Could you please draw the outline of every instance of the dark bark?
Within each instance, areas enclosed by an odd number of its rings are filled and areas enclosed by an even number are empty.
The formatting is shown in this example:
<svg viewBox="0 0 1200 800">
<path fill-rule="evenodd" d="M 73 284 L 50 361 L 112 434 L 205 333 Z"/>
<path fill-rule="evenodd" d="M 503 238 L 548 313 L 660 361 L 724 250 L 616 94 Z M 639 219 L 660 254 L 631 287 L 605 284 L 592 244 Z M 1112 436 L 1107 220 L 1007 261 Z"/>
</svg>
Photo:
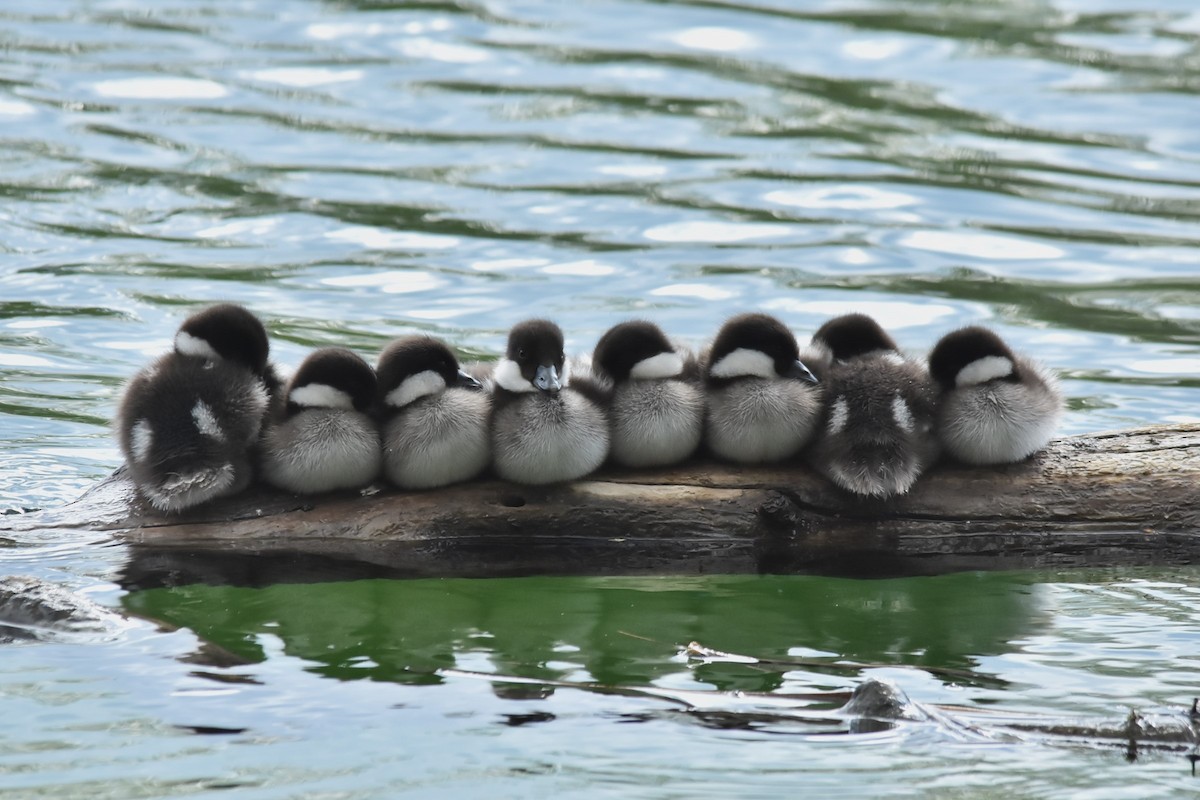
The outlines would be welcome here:
<svg viewBox="0 0 1200 800">
<path fill-rule="evenodd" d="M 0 519 L 0 531 L 57 528 L 107 530 L 134 546 L 133 572 L 198 571 L 240 570 L 235 582 L 269 582 L 322 573 L 421 576 L 499 576 L 541 574 L 668 574 L 798 572 L 862 575 L 928 574 L 971 569 L 1193 564 L 1200 553 L 1200 423 L 1149 428 L 1060 439 L 1028 462 L 991 469 L 942 464 L 925 475 L 910 494 L 885 501 L 861 499 L 839 491 L 803 464 L 751 469 L 702 461 L 662 471 L 605 472 L 582 482 L 534 488 L 486 480 L 428 492 L 382 491 L 299 498 L 262 488 L 170 518 L 154 513 L 135 498 L 127 480 L 117 474 L 63 509 Z"/>
</svg>

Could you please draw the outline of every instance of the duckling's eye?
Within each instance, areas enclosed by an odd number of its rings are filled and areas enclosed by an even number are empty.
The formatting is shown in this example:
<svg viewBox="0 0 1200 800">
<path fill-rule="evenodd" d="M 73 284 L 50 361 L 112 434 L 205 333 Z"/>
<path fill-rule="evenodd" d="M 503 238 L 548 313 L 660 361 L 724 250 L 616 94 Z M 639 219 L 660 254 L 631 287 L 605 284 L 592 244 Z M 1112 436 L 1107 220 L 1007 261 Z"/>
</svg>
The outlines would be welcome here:
<svg viewBox="0 0 1200 800">
<path fill-rule="evenodd" d="M 522 348 L 518 350 L 518 359 L 524 360 L 526 356 L 526 352 L 525 349 Z"/>
</svg>

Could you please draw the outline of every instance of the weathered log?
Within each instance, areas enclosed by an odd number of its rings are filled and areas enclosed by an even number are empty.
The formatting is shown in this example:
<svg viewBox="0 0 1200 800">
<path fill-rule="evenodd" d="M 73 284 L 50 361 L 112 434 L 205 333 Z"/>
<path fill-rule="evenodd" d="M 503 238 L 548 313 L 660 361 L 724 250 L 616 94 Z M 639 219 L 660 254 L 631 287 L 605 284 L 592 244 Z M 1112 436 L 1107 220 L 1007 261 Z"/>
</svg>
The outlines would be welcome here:
<svg viewBox="0 0 1200 800">
<path fill-rule="evenodd" d="M 929 574 L 961 570 L 1092 566 L 1193 564 L 1200 559 L 1200 423 L 1062 438 L 1025 463 L 993 468 L 938 465 L 907 495 L 883 501 L 849 496 L 803 465 L 746 468 L 701 461 L 663 471 L 607 471 L 588 480 L 548 487 L 527 487 L 489 480 L 427 492 L 402 492 L 389 489 L 301 498 L 261 488 L 175 516 L 158 515 L 138 500 L 120 473 L 62 509 L 4 518 L 0 531 L 65 528 L 111 531 L 133 547 L 132 572 L 178 572 L 176 580 L 204 578 L 207 570 L 228 572 L 223 580 L 257 583 L 293 579 L 340 566 L 345 575 L 459 576 L 663 574 L 794 572 L 863 575 Z"/>
</svg>

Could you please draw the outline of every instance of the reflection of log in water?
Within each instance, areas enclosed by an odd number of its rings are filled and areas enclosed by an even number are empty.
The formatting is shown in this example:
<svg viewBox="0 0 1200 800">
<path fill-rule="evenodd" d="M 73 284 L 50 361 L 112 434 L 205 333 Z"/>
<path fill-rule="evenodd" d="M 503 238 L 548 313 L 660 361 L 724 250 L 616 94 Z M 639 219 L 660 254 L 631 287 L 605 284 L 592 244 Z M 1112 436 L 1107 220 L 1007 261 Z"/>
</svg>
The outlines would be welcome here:
<svg viewBox="0 0 1200 800">
<path fill-rule="evenodd" d="M 833 686 L 870 664 L 918 668 L 960 684 L 996 687 L 1004 682 L 975 668 L 980 657 L 1010 652 L 1012 640 L 1037 636 L 1045 622 L 1040 596 L 1023 577 L 1004 573 L 965 573 L 918 580 L 868 581 L 838 579 L 737 576 L 685 578 L 357 581 L 311 585 L 279 584 L 260 589 L 201 585 L 131 592 L 122 599 L 126 611 L 193 632 L 254 662 L 266 658 L 258 643 L 267 635 L 293 657 L 317 664 L 322 673 L 339 678 L 425 683 L 437 669 L 487 662 L 497 671 L 547 679 L 562 679 L 582 669 L 599 683 L 647 685 L 678 671 L 680 645 L 695 639 L 773 660 L 762 669 L 711 656 L 692 664 L 695 679 L 725 691 L 769 692 L 780 687 L 788 671 L 803 670 L 817 679 L 836 675 Z M 841 655 L 797 661 L 787 649 L 806 642 Z"/>
<path fill-rule="evenodd" d="M 421 493 L 381 492 L 368 497 L 337 495 L 301 499 L 260 489 L 168 519 L 154 514 L 134 499 L 128 482 L 118 475 L 63 509 L 3 520 L 0 529 L 79 528 L 110 530 L 138 548 L 138 554 L 185 579 L 188 560 L 201 553 L 240 554 L 255 558 L 297 557 L 361 564 L 394 576 L 501 576 L 543 574 L 696 574 L 752 572 L 809 572 L 855 574 L 927 574 L 958 570 L 1194 563 L 1200 555 L 1200 425 L 1192 424 L 1061 439 L 1027 463 L 997 468 L 938 467 L 925 477 L 909 495 L 887 501 L 869 501 L 844 494 L 803 466 L 750 469 L 698 463 L 659 472 L 610 472 L 586 481 L 538 489 L 486 481 Z M 271 574 L 268 580 L 286 579 L 286 569 Z"/>
<path fill-rule="evenodd" d="M 1068 719 L 974 707 L 916 703 L 894 684 L 868 677 L 858 682 L 853 691 L 763 692 L 673 689 L 645 679 L 627 683 L 570 681 L 546 676 L 515 676 L 500 672 L 474 672 L 454 667 L 454 652 L 464 644 L 457 631 L 444 632 L 450 651 L 441 665 L 404 669 L 410 682 L 439 682 L 448 678 L 485 680 L 496 686 L 498 695 L 526 699 L 562 689 L 658 699 L 668 702 L 693 721 L 714 727 L 778 731 L 826 736 L 923 729 L 960 742 L 1016 742 L 1123 747 L 1129 759 L 1148 751 L 1195 752 L 1200 738 L 1200 715 L 1195 707 L 1150 713 L 1133 711 L 1121 720 Z M 29 578 L 10 578 L 0 582 L 0 622 L 17 623 L 44 638 L 69 633 L 79 641 L 109 638 L 127 624 L 121 617 L 62 587 Z M 307 630 L 340 631 L 348 647 L 332 655 L 343 660 L 358 660 L 364 649 L 377 655 L 392 649 L 402 636 L 374 643 L 357 622 L 331 609 L 329 619 L 306 619 Z M 714 650 L 694 641 L 683 650 L 690 658 L 792 670 L 799 665 L 858 673 L 872 665 L 841 663 L 811 664 L 812 659 L 761 658 Z M 202 639 L 200 652 L 188 662 L 227 665 L 243 663 L 237 655 Z M 154 596 L 179 594 L 147 591 L 130 595 L 127 604 L 144 612 L 155 609 Z M 552 721 L 553 713 L 507 714 L 507 725 Z M 262 611 L 251 604 L 224 604 L 229 613 L 255 618 Z M 254 681 L 245 675 L 192 672 L 196 676 L 221 681 Z M 374 593 L 395 582 L 356 582 L 350 585 Z M 196 733 L 231 733 L 243 728 L 190 727 Z M 971 677 L 956 671 L 924 669 L 947 678 Z M 287 626 L 272 623 L 272 630 L 289 642 Z M 308 643 L 329 657 L 328 642 Z M 243 622 L 237 630 L 244 632 L 255 624 Z M 346 677 L 335 668 L 328 672 L 338 678 Z M 212 591 L 211 587 L 193 587 L 200 591 Z M 214 662 L 210 653 L 222 654 Z"/>
</svg>

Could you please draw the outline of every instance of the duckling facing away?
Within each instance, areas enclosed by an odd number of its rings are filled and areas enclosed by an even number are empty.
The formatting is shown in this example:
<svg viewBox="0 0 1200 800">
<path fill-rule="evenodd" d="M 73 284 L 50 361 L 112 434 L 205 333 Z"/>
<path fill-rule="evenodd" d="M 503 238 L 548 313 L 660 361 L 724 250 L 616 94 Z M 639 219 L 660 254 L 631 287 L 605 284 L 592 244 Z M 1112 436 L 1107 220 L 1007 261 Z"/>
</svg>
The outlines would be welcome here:
<svg viewBox="0 0 1200 800">
<path fill-rule="evenodd" d="M 860 495 L 886 497 L 907 492 L 921 474 L 937 458 L 939 447 L 933 430 L 937 391 L 923 364 L 904 357 L 891 337 L 871 318 L 862 314 L 847 314 L 828 321 L 813 335 L 813 346 L 825 354 L 827 380 L 825 421 L 809 453 L 812 465 L 840 487 Z"/>
<path fill-rule="evenodd" d="M 346 349 L 330 347 L 316 350 L 303 361 L 285 389 L 286 407 L 271 416 L 263 433 L 261 462 L 263 478 L 272 485 L 299 494 L 310 494 L 341 489 L 359 488 L 368 484 L 379 474 L 381 460 L 378 428 L 368 412 L 375 395 L 376 379 L 374 371 L 361 357 Z"/>
<path fill-rule="evenodd" d="M 157 510 L 174 513 L 244 489 L 252 479 L 252 449 L 260 435 L 261 425 L 281 382 L 269 360 L 269 339 L 260 321 L 244 307 L 233 304 L 220 304 L 204 309 L 185 320 L 176 334 L 173 349 L 136 374 L 127 385 L 117 412 L 117 438 L 133 481 L 141 495 Z"/>
<path fill-rule="evenodd" d="M 608 404 L 612 435 L 611 456 L 616 463 L 631 467 L 663 466 L 680 462 L 692 455 L 701 443 L 705 409 L 704 395 L 699 379 L 698 365 L 690 352 L 673 345 L 657 325 L 644 321 L 627 321 L 614 326 L 599 339 L 593 355 L 593 371 L 612 386 Z"/>
<path fill-rule="evenodd" d="M 554 322 L 538 319 L 519 323 L 510 331 L 505 358 L 498 362 L 491 376 L 493 384 L 492 447 L 494 468 L 501 478 L 519 483 L 542 484 L 579 479 L 602 466 L 609 452 L 609 423 L 601 405 L 578 388 L 564 385 L 564 342 L 561 329 Z"/>
<path fill-rule="evenodd" d="M 1063 409 L 1063 398 L 1056 380 L 1048 370 L 1031 360 L 1014 354 L 999 336 L 987 328 L 971 326 L 947 334 L 936 344 L 929 357 L 930 370 L 942 391 L 937 420 L 937 432 L 947 453 L 958 461 L 979 465 L 1018 462 L 1043 448 L 1054 434 Z"/>
<path fill-rule="evenodd" d="M 704 362 L 708 409 L 705 440 L 715 456 L 741 463 L 766 463 L 779 461 L 795 455 L 810 441 L 821 414 L 821 389 L 816 385 L 818 380 L 802 359 L 794 335 L 780 320 L 766 314 L 748 313 L 734 316 L 723 325 L 709 349 Z"/>
<path fill-rule="evenodd" d="M 421 489 L 444 486 L 476 477 L 487 467 L 491 457 L 489 423 L 492 399 L 482 390 L 480 382 L 460 369 L 457 359 L 443 342 L 430 337 L 412 336 L 394 340 L 381 354 L 377 367 L 379 380 L 377 406 L 382 422 L 384 474 L 390 482 L 402 488 Z"/>
</svg>

